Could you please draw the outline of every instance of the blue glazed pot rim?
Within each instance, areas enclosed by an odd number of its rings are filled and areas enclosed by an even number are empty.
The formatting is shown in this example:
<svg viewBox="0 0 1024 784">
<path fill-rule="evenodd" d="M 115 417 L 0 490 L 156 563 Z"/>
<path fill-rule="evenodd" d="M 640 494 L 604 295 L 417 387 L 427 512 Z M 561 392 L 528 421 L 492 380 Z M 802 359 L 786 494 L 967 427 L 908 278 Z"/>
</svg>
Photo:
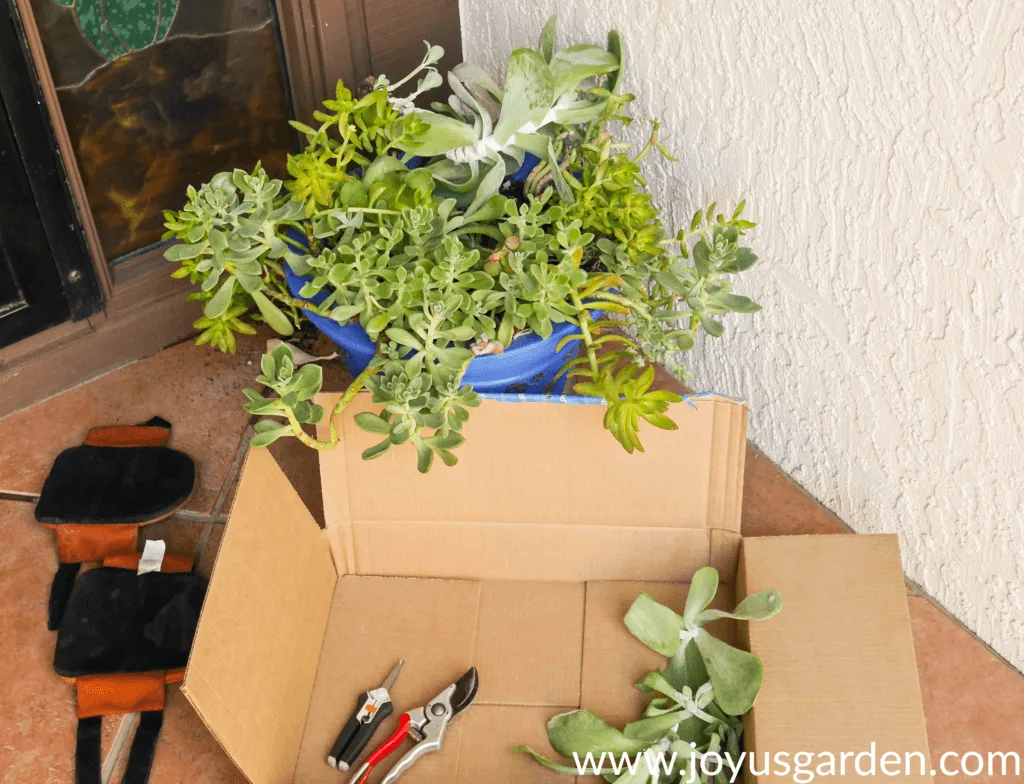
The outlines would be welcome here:
<svg viewBox="0 0 1024 784">
<path fill-rule="evenodd" d="M 556 342 L 576 331 L 577 327 L 569 322 L 554 323 L 552 334 L 549 338 L 543 338 L 533 332 L 528 332 L 517 335 L 503 354 L 488 354 L 473 357 L 474 363 L 481 362 L 483 367 L 488 367 L 494 360 L 500 361 L 504 353 L 512 351 L 521 352 L 530 350 L 534 347 L 546 354 L 549 350 L 547 341 L 552 339 Z M 323 332 L 333 340 L 351 341 L 356 339 L 354 332 L 350 329 L 348 334 L 341 333 L 342 329 L 356 328 L 365 336 L 365 332 L 358 323 L 340 324 L 332 319 L 305 311 L 306 316 Z M 286 263 L 285 268 L 288 287 L 291 294 L 297 298 L 317 305 L 327 298 L 328 293 L 323 291 L 311 298 L 304 297 L 299 292 L 304 284 L 311 280 L 311 276 L 301 276 L 294 273 Z M 601 311 L 592 310 L 593 318 L 600 318 Z M 525 358 L 525 354 L 519 353 L 518 356 Z M 369 336 L 364 338 L 369 344 Z"/>
</svg>

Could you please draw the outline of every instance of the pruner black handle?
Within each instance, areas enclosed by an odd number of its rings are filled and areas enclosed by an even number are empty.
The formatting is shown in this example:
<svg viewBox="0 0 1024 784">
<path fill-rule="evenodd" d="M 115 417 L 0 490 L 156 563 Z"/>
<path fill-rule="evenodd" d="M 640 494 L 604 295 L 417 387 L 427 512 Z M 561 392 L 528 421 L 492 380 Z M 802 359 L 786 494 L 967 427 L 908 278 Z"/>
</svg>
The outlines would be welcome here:
<svg viewBox="0 0 1024 784">
<path fill-rule="evenodd" d="M 364 707 L 371 698 L 371 692 L 365 692 L 359 696 L 356 709 L 343 728 L 328 758 L 329 765 L 343 771 L 347 771 L 359 757 L 380 725 L 393 713 L 393 704 L 388 698 L 371 711 L 364 711 Z"/>
</svg>

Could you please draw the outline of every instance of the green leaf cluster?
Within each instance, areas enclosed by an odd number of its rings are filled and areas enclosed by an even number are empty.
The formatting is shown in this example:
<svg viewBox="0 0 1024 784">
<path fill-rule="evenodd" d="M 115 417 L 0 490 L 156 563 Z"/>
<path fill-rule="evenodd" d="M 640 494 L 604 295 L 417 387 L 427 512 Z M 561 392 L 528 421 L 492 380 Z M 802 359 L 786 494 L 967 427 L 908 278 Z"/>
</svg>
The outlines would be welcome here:
<svg viewBox="0 0 1024 784">
<path fill-rule="evenodd" d="M 181 265 L 171 277 L 188 279 L 200 288 L 188 298 L 203 302 L 203 315 L 193 325 L 202 331 L 197 343 L 208 343 L 229 353 L 236 351 L 235 333 L 253 334 L 255 330 L 244 320 L 247 316 L 266 322 L 280 334 L 290 336 L 299 318 L 298 310 L 287 291 L 282 264 L 294 254 L 282 232 L 283 227 L 297 226 L 302 214 L 301 205 L 281 195 L 282 180 L 272 180 L 258 163 L 251 174 L 240 169 L 219 174 L 198 190 L 190 186 L 187 191 L 188 201 L 181 211 L 165 213 L 165 238 L 182 240 L 168 248 L 164 257 Z"/>
<path fill-rule="evenodd" d="M 635 155 L 612 132 L 613 125 L 630 123 L 626 108 L 634 96 L 621 93 L 626 47 L 613 30 L 605 47 L 586 45 L 555 49 L 556 21 L 551 18 L 537 48 L 513 51 L 503 87 L 473 64 L 463 63 L 448 73 L 451 100 L 429 112 L 414 108 L 413 99 L 443 81 L 435 66 L 444 51 L 428 44 L 421 65 L 396 83 L 381 75 L 356 95 L 341 83 L 316 117 L 317 127 L 293 123 L 308 141 L 304 152 L 290 157 L 288 181 L 271 180 L 261 168 L 219 174 L 198 190 L 190 188 L 184 209 L 166 213 L 167 238 L 181 240 L 165 253 L 199 289 L 189 297 L 203 302 L 199 341 L 233 352 L 237 333 L 253 333 L 252 321 L 260 321 L 289 336 L 306 310 L 345 323 L 359 323 L 377 346 L 377 357 L 347 391 L 330 418 L 329 436 L 323 442 L 306 434 L 305 399 L 290 397 L 264 412 L 286 422 L 287 432 L 315 448 L 328 448 L 338 441 L 334 417 L 364 385 L 382 407 L 375 419 L 360 417 L 363 428 L 385 437 L 364 455 L 371 459 L 397 444 L 412 443 L 423 471 L 437 458 L 450 466 L 476 393 L 461 382 L 474 354 L 502 352 L 525 332 L 548 338 L 560 323 L 577 328 L 556 347 L 573 342 L 579 350 L 560 372 L 572 375 L 574 392 L 601 397 L 608 407 L 603 424 L 628 452 L 642 450 L 641 427 L 675 428 L 670 409 L 680 396 L 653 388 L 655 362 L 687 380 L 682 355 L 696 346 L 700 334 L 724 335 L 723 313 L 754 313 L 760 306 L 734 291 L 734 278 L 757 262 L 743 237 L 755 225 L 743 217 L 743 202 L 727 217 L 713 205 L 697 211 L 689 226 L 670 238 L 643 176 L 642 161 L 654 150 L 670 158 L 658 140 L 657 122 L 646 145 Z M 542 159 L 520 188 L 507 179 L 522 165 L 527 151 Z M 297 300 L 288 293 L 284 266 L 309 279 Z M 398 97 L 396 90 L 418 77 L 413 95 Z M 408 154 L 421 156 L 419 168 L 409 169 Z"/>
<path fill-rule="evenodd" d="M 246 411 L 255 415 L 267 417 L 258 421 L 254 427 L 255 434 L 250 445 L 264 448 L 283 436 L 291 436 L 304 425 L 314 425 L 322 420 L 325 412 L 321 406 L 310 401 L 320 392 L 323 380 L 321 367 L 313 363 L 296 368 L 291 347 L 284 343 L 279 343 L 271 353 L 264 355 L 261 361 L 261 373 L 256 380 L 270 390 L 277 393 L 277 397 L 267 397 L 255 390 L 247 388 L 243 390 L 248 402 L 244 406 Z M 286 422 L 278 422 L 277 418 L 284 418 Z"/>
<path fill-rule="evenodd" d="M 729 754 L 738 761 L 743 734 L 742 716 L 752 708 L 763 682 L 763 665 L 755 656 L 717 639 L 704 628 L 708 623 L 725 618 L 743 621 L 767 620 L 782 610 L 782 597 L 777 590 L 767 590 L 746 597 L 730 613 L 710 608 L 718 589 L 719 576 L 716 570 L 708 566 L 699 570 L 691 582 L 682 616 L 643 593 L 636 599 L 624 619 L 629 631 L 648 647 L 670 659 L 664 669 L 649 671 L 635 687 L 653 696 L 640 718 L 618 731 L 590 711 L 582 710 L 556 716 L 546 726 L 551 747 L 567 758 L 593 753 L 596 759 L 603 753 L 636 757 L 652 751 L 676 753 L 676 767 L 657 778 L 641 763 L 636 774 L 605 772 L 604 780 L 621 784 L 675 784 L 692 781 L 713 784 L 728 781 L 728 771 L 713 779 L 698 768 L 701 754 Z M 578 775 L 576 767 L 548 759 L 526 746 L 516 746 L 513 751 L 528 754 L 548 768 L 569 775 Z"/>
<path fill-rule="evenodd" d="M 618 105 L 615 95 L 624 65 L 625 51 L 617 32 L 610 33 L 607 49 L 594 45 L 578 45 L 554 51 L 556 17 L 551 17 L 542 34 L 538 50 L 523 47 L 512 52 L 505 73 L 504 87 L 478 66 L 468 63 L 459 64 L 447 76 L 452 95 L 446 104 L 434 103 L 431 110 L 416 110 L 411 114 L 418 132 L 399 140 L 395 146 L 409 153 L 430 158 L 440 157 L 428 166 L 446 190 L 444 194 L 457 199 L 460 205 L 484 202 L 496 193 L 503 177 L 520 169 L 528 152 L 544 160 L 553 154 L 552 141 L 566 128 L 592 122 L 611 113 L 609 109 Z"/>
<path fill-rule="evenodd" d="M 350 89 L 338 81 L 335 98 L 324 102 L 324 110 L 314 111 L 314 118 L 321 123 L 317 128 L 292 120 L 291 125 L 305 136 L 307 145 L 303 152 L 288 157 L 288 172 L 292 178 L 286 185 L 291 197 L 304 205 L 306 215 L 311 218 L 321 210 L 330 210 L 351 201 L 351 194 L 344 191 L 354 177 L 353 169 L 368 166 L 372 161 L 379 160 L 399 144 L 409 144 L 422 130 L 422 124 L 403 114 L 392 101 L 387 87 L 382 86 L 361 97 L 354 97 Z"/>
</svg>

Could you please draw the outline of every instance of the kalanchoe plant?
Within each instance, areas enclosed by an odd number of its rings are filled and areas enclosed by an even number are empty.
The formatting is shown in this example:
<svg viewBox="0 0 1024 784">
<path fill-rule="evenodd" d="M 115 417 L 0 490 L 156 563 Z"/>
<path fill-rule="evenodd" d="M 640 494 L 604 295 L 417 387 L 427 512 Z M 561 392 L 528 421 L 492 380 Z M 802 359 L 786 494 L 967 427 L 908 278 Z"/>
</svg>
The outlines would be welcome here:
<svg viewBox="0 0 1024 784">
<path fill-rule="evenodd" d="M 324 439 L 313 438 L 303 428 L 322 416 L 309 401 L 320 385 L 310 370 L 293 383 L 287 346 L 277 350 L 260 378 L 272 396 L 248 390 L 247 411 L 271 418 L 254 443 L 291 435 L 316 448 L 330 448 L 338 440 L 335 418 L 359 389 L 369 388 L 380 412 L 358 416 L 358 425 L 382 438 L 363 455 L 372 459 L 398 444 L 412 443 L 423 471 L 437 458 L 452 466 L 468 412 L 480 399 L 462 380 L 473 355 L 501 353 L 527 332 L 548 339 L 559 324 L 572 329 L 556 346 L 579 348 L 561 372 L 572 376 L 574 392 L 601 397 L 608 406 L 604 424 L 627 451 L 642 450 L 641 422 L 672 430 L 669 408 L 680 396 L 652 389 L 654 362 L 663 364 L 684 381 L 689 377 L 679 358 L 694 347 L 699 333 L 723 335 L 722 313 L 756 311 L 760 306 L 733 291 L 732 279 L 757 261 L 743 237 L 755 225 L 743 217 L 743 202 L 733 212 L 719 213 L 714 205 L 697 211 L 687 228 L 670 237 L 641 172 L 642 160 L 653 152 L 666 156 L 654 122 L 648 143 L 636 154 L 614 139 L 612 127 L 631 122 L 624 110 L 633 97 L 620 92 L 626 52 L 616 32 L 609 35 L 607 48 L 585 45 L 556 51 L 554 18 L 545 27 L 538 48 L 513 51 L 503 87 L 472 64 L 460 64 L 448 76 L 453 98 L 430 111 L 414 108 L 413 97 L 440 84 L 440 48 L 430 46 L 416 71 L 395 83 L 382 76 L 368 82 L 357 96 L 341 84 L 315 117 L 318 127 L 293 122 L 308 146 L 288 159 L 289 181 L 273 180 L 261 169 L 220 174 L 198 190 L 190 189 L 184 210 L 166 214 L 168 237 L 182 240 L 166 253 L 182 267 L 174 274 L 202 285 L 192 297 L 203 302 L 200 341 L 233 352 L 236 333 L 253 333 L 252 322 L 264 322 L 280 334 L 289 336 L 307 311 L 343 324 L 358 323 L 376 345 L 376 355 L 329 414 Z M 284 265 L 306 280 L 296 298 L 289 293 Z M 419 76 L 413 96 L 397 97 L 396 90 Z"/>
<path fill-rule="evenodd" d="M 747 597 L 730 613 L 709 608 L 718 590 L 719 577 L 716 570 L 706 566 L 694 574 L 682 616 L 642 593 L 624 617 L 628 629 L 647 646 L 670 659 L 665 669 L 648 672 L 635 687 L 653 696 L 642 716 L 619 731 L 590 711 L 581 710 L 555 716 L 546 726 L 551 746 L 560 754 L 577 762 L 591 754 L 599 761 L 603 753 L 640 760 L 635 773 L 603 771 L 606 781 L 622 784 L 672 784 L 696 781 L 711 784 L 729 780 L 710 777 L 698 768 L 702 754 L 728 754 L 739 763 L 743 728 L 741 717 L 752 708 L 763 682 L 763 667 L 759 659 L 712 636 L 703 626 L 724 618 L 746 621 L 767 620 L 782 610 L 782 597 L 777 590 L 766 590 Z M 548 768 L 569 775 L 580 775 L 577 766 L 549 760 L 527 746 L 516 746 L 512 751 L 529 754 Z M 666 763 L 675 755 L 675 767 L 666 771 L 652 755 L 661 752 Z"/>
</svg>

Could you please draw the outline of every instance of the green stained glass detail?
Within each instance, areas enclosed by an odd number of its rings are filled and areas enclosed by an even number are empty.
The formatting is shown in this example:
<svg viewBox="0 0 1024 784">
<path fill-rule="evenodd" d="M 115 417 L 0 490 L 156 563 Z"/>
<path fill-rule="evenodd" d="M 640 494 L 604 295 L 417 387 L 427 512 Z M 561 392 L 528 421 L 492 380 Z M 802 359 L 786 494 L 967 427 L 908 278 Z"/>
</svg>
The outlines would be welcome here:
<svg viewBox="0 0 1024 784">
<path fill-rule="evenodd" d="M 74 9 L 77 24 L 96 51 L 108 60 L 114 60 L 121 56 L 144 48 L 162 40 L 166 37 L 177 10 L 179 0 L 54 0 L 57 4 Z"/>
</svg>

